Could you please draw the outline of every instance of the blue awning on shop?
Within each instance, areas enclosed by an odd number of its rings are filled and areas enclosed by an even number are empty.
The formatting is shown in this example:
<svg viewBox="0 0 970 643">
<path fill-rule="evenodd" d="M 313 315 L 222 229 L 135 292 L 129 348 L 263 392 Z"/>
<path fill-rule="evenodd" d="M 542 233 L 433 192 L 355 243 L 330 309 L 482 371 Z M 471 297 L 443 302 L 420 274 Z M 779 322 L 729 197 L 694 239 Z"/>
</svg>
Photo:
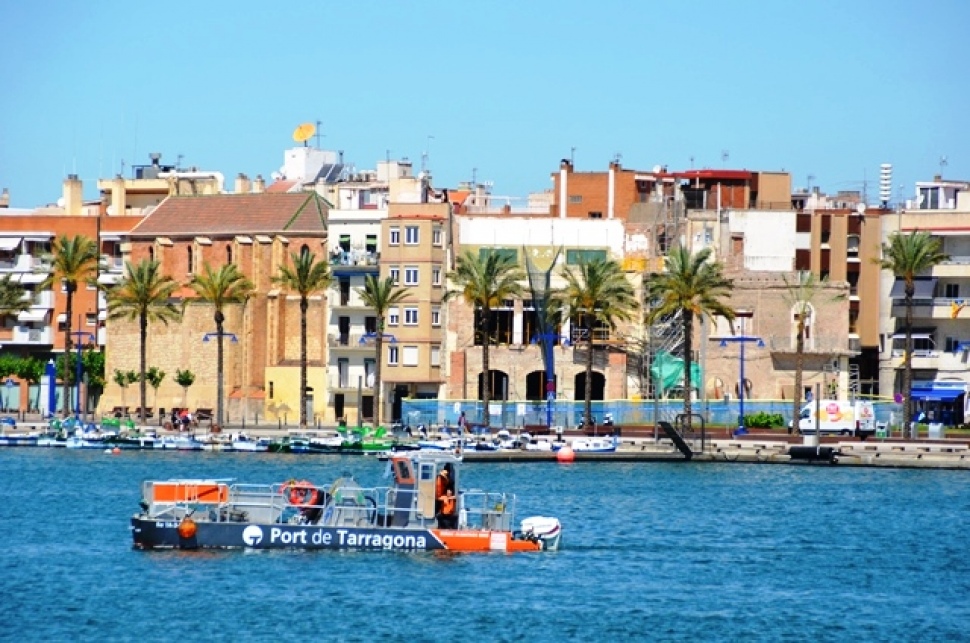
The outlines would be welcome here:
<svg viewBox="0 0 970 643">
<path fill-rule="evenodd" d="M 965 391 L 961 388 L 941 387 L 932 387 L 928 388 L 912 388 L 912 399 L 918 401 L 934 401 L 951 402 L 963 395 Z"/>
</svg>

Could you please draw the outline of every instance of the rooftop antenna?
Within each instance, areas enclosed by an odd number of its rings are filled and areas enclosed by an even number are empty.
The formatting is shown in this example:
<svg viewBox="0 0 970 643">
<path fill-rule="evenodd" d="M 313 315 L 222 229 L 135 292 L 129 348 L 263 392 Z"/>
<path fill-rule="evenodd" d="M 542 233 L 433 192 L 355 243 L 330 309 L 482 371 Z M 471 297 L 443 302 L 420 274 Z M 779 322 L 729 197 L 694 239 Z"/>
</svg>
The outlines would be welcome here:
<svg viewBox="0 0 970 643">
<path fill-rule="evenodd" d="M 320 140 L 322 136 L 321 131 L 322 122 L 319 120 L 315 120 L 316 132 L 315 136 L 316 138 L 316 149 L 322 149 Z"/>
<path fill-rule="evenodd" d="M 944 169 L 948 164 L 948 160 L 946 156 L 942 155 L 939 160 L 940 172 L 941 179 L 942 177 Z"/>
<path fill-rule="evenodd" d="M 477 167 L 473 167 L 472 170 L 472 186 L 474 187 L 477 183 Z"/>
<path fill-rule="evenodd" d="M 812 184 L 813 180 L 817 177 L 813 174 L 808 174 L 807 177 L 807 191 L 810 193 L 812 190 Z"/>
<path fill-rule="evenodd" d="M 176 170 L 180 170 L 182 166 L 182 161 L 184 157 L 184 155 L 180 153 L 178 154 L 177 155 Z"/>
<path fill-rule="evenodd" d="M 576 148 L 575 146 L 574 146 L 570 148 L 570 165 L 573 166 L 575 165 L 574 160 Z"/>
<path fill-rule="evenodd" d="M 427 135 L 426 145 L 424 153 L 422 155 L 421 172 L 426 172 L 430 153 L 430 141 L 434 139 L 434 135 Z"/>
<path fill-rule="evenodd" d="M 729 159 L 730 155 L 729 150 L 725 149 L 724 148 L 721 152 L 721 158 L 722 162 L 726 165 Z"/>
<path fill-rule="evenodd" d="M 622 154 L 618 152 L 617 151 L 614 155 L 613 162 L 618 165 L 622 159 Z"/>
<path fill-rule="evenodd" d="M 695 158 L 692 154 L 689 158 L 690 163 L 690 167 L 693 171 L 694 167 L 694 162 Z"/>
</svg>

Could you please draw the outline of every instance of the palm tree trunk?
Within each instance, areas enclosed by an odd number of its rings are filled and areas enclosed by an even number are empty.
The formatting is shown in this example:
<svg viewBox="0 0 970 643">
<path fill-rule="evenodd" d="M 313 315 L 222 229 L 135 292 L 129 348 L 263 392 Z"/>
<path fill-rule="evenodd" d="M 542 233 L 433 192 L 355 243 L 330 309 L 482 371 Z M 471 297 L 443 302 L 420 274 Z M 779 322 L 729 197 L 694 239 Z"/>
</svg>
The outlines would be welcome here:
<svg viewBox="0 0 970 643">
<path fill-rule="evenodd" d="M 684 398 L 685 430 L 689 432 L 692 430 L 692 379 L 691 375 L 692 359 L 693 312 L 687 309 L 683 310 L 684 328 Z"/>
<path fill-rule="evenodd" d="M 139 318 L 140 332 L 140 398 L 139 421 L 142 426 L 145 425 L 145 409 L 147 402 L 147 387 L 146 374 L 147 352 L 147 313 L 142 313 Z"/>
<path fill-rule="evenodd" d="M 300 425 L 301 429 L 306 429 L 308 422 L 306 405 L 307 385 L 307 321 L 308 299 L 306 296 L 301 296 L 300 307 L 301 314 L 300 337 L 300 397 Z"/>
<path fill-rule="evenodd" d="M 592 324 L 588 322 L 585 326 L 586 335 L 588 340 L 587 347 L 587 352 L 585 368 L 584 413 L 585 414 L 584 425 L 593 428 L 595 434 L 595 422 L 593 419 L 591 410 L 592 392 L 593 341 L 592 330 Z"/>
<path fill-rule="evenodd" d="M 904 364 L 902 392 L 904 401 L 903 408 L 903 417 L 904 427 L 910 427 L 909 432 L 910 437 L 914 439 L 918 436 L 918 428 L 913 418 L 913 407 L 911 398 L 912 390 L 912 357 L 913 345 L 912 340 L 913 302 L 915 287 L 912 283 L 907 283 L 905 289 L 905 333 Z"/>
<path fill-rule="evenodd" d="M 221 429 L 223 422 L 223 401 L 224 381 L 223 364 L 224 366 L 223 339 L 223 328 L 224 316 L 222 311 L 217 310 L 214 317 L 217 333 L 217 405 L 216 422 Z"/>
<path fill-rule="evenodd" d="M 804 312 L 800 311 L 798 315 L 796 346 L 796 357 L 794 387 L 793 398 L 793 405 L 792 427 L 788 433 L 796 432 L 799 428 L 799 420 L 803 385 L 802 385 L 804 362 Z"/>
<path fill-rule="evenodd" d="M 373 387 L 373 409 L 374 423 L 375 427 L 381 426 L 381 416 L 382 412 L 381 403 L 381 375 L 383 354 L 382 350 L 383 346 L 383 340 L 384 326 L 383 317 L 381 317 L 378 323 L 375 343 L 376 351 L 376 355 L 374 375 L 375 380 Z M 358 409 L 359 414 L 362 409 Z"/>
<path fill-rule="evenodd" d="M 63 398 L 62 402 L 63 412 L 63 417 L 66 418 L 70 415 L 70 392 L 69 373 L 70 371 L 68 358 L 71 352 L 72 346 L 73 295 L 74 293 L 74 287 L 69 281 L 66 285 L 66 305 L 65 344 L 65 349 L 63 389 Z M 53 408 L 51 411 L 53 415 Z"/>
<path fill-rule="evenodd" d="M 490 310 L 483 307 L 482 312 L 483 317 L 481 325 L 483 329 L 482 333 L 483 337 L 482 358 L 482 396 L 484 412 L 484 423 L 487 431 L 490 427 L 490 417 L 489 408 L 491 393 L 490 387 L 491 383 L 489 364 L 489 344 L 490 342 L 489 327 Z"/>
</svg>

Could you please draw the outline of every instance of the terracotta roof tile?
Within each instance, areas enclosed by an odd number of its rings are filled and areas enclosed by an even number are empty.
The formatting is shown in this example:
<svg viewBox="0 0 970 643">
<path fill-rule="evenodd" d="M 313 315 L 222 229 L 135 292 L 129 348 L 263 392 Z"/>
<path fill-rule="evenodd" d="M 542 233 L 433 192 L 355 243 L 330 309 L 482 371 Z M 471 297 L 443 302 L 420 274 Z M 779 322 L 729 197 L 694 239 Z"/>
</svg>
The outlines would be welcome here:
<svg viewBox="0 0 970 643">
<path fill-rule="evenodd" d="M 268 193 L 283 193 L 287 192 L 298 183 L 295 181 L 277 181 L 267 187 L 265 191 Z"/>
<path fill-rule="evenodd" d="M 205 235 L 219 236 L 242 234 L 294 234 L 298 233 L 325 234 L 329 204 L 314 192 L 292 193 L 227 194 L 203 196 L 175 196 L 167 198 L 131 232 L 132 238 L 163 236 L 177 237 Z"/>
</svg>

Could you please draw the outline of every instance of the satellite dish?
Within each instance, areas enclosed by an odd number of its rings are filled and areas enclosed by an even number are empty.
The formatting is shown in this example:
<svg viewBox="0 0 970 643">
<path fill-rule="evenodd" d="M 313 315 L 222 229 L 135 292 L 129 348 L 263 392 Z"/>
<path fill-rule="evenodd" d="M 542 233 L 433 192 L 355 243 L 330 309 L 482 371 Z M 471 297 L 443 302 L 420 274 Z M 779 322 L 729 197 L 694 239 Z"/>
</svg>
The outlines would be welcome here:
<svg viewBox="0 0 970 643">
<path fill-rule="evenodd" d="M 864 203 L 861 202 L 856 205 L 856 211 L 860 216 L 864 216 L 866 212 L 867 207 L 868 206 Z"/>
<path fill-rule="evenodd" d="M 106 208 L 106 211 L 107 215 L 112 216 L 116 213 L 116 209 L 114 205 L 111 205 Z"/>
<path fill-rule="evenodd" d="M 65 207 L 66 203 L 66 201 L 64 197 L 59 197 L 56 202 L 57 206 L 61 208 Z"/>
<path fill-rule="evenodd" d="M 662 172 L 662 166 L 660 165 L 655 165 L 652 170 L 654 174 L 658 174 Z"/>
<path fill-rule="evenodd" d="M 316 126 L 312 123 L 303 123 L 294 130 L 293 137 L 294 142 L 304 143 L 314 135 L 316 131 Z"/>
</svg>

